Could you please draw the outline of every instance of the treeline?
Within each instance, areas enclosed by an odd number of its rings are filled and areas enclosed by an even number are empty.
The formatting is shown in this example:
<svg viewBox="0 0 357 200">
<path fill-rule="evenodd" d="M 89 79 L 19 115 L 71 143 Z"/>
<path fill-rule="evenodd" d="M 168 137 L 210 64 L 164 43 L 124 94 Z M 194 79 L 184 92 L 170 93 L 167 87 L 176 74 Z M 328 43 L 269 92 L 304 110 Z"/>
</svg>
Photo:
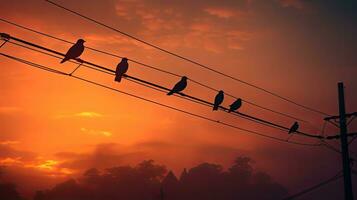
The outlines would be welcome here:
<svg viewBox="0 0 357 200">
<path fill-rule="evenodd" d="M 170 200 L 233 200 L 242 199 L 259 200 L 280 199 L 287 195 L 287 190 L 281 185 L 273 181 L 270 176 L 263 172 L 256 172 L 251 165 L 252 161 L 249 157 L 238 157 L 232 165 L 225 171 L 221 165 L 207 163 L 203 163 L 188 170 L 184 169 L 178 178 L 172 171 L 168 172 L 165 166 L 156 164 L 151 160 L 144 161 L 135 166 L 121 166 L 109 168 L 101 171 L 95 168 L 87 170 L 81 177 L 75 180 L 71 179 L 57 185 L 51 189 L 36 192 L 33 200 L 157 200 L 161 199 Z M 20 200 L 19 195 L 18 198 L 12 198 L 15 200 Z"/>
</svg>

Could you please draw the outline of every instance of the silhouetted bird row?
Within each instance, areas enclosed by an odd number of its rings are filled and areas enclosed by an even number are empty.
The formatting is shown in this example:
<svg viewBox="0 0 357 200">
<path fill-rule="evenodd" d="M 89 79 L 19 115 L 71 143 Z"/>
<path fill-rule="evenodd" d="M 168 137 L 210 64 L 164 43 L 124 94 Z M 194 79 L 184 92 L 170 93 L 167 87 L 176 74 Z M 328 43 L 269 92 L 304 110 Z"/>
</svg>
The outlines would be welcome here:
<svg viewBox="0 0 357 200">
<path fill-rule="evenodd" d="M 184 90 L 187 86 L 187 79 L 189 79 L 185 76 L 183 76 L 180 81 L 176 83 L 172 89 L 166 94 L 168 95 L 172 95 L 175 93 L 179 93 Z M 213 111 L 214 111 L 218 110 L 219 106 L 223 103 L 224 97 L 224 93 L 221 89 L 215 97 L 213 105 Z M 230 105 L 230 108 L 228 112 L 236 111 L 237 110 L 241 107 L 242 103 L 242 101 L 239 97 L 237 100 Z"/>
<path fill-rule="evenodd" d="M 79 59 L 79 57 L 84 51 L 85 47 L 84 46 L 84 42 L 86 42 L 82 39 L 78 39 L 76 43 L 68 50 L 63 59 L 60 63 L 63 63 L 71 59 Z M 115 81 L 120 82 L 122 77 L 128 70 L 128 59 L 126 58 L 122 58 L 121 62 L 118 64 L 116 69 L 115 76 Z"/>
<path fill-rule="evenodd" d="M 63 63 L 71 59 L 78 59 L 80 55 L 84 52 L 84 42 L 86 42 L 82 39 L 80 39 L 68 50 L 63 59 L 60 63 Z M 129 67 L 127 58 L 122 58 L 121 62 L 117 65 L 115 73 L 115 81 L 120 82 L 122 77 L 125 75 L 128 70 Z M 180 81 L 176 83 L 172 89 L 166 94 L 168 95 L 172 95 L 175 93 L 179 93 L 183 91 L 187 86 L 187 77 L 183 76 Z M 224 93 L 221 89 L 215 97 L 213 105 L 213 111 L 214 111 L 218 110 L 219 106 L 223 103 L 224 99 Z M 236 101 L 231 104 L 229 109 L 228 112 L 232 112 L 238 110 L 242 105 L 242 99 L 238 98 Z M 298 122 L 295 122 L 289 130 L 289 134 L 296 132 L 297 132 L 299 126 Z"/>
</svg>

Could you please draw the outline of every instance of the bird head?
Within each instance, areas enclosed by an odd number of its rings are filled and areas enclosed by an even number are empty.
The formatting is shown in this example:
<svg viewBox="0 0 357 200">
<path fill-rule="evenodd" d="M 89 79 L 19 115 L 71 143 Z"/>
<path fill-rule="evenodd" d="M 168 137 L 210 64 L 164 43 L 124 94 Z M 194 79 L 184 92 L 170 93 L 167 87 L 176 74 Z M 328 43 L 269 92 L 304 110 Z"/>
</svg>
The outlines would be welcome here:
<svg viewBox="0 0 357 200">
<path fill-rule="evenodd" d="M 83 39 L 79 39 L 78 38 L 77 43 L 82 44 L 85 42 Z"/>
<path fill-rule="evenodd" d="M 242 100 L 243 99 L 239 98 L 235 101 L 240 102 L 242 102 Z"/>
<path fill-rule="evenodd" d="M 128 60 L 128 58 L 124 57 L 122 59 L 123 62 L 127 62 Z"/>
<path fill-rule="evenodd" d="M 219 94 L 224 94 L 224 92 L 225 91 L 221 90 L 220 89 Z"/>
<path fill-rule="evenodd" d="M 184 77 L 183 75 L 182 80 L 187 80 L 188 79 L 185 75 Z"/>
</svg>

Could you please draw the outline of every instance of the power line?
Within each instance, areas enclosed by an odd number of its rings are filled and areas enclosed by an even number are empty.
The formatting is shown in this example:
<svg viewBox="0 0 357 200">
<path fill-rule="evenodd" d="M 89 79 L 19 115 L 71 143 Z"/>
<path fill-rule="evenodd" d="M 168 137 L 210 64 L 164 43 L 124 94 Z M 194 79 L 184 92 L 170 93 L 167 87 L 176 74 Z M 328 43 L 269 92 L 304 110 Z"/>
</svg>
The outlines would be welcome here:
<svg viewBox="0 0 357 200">
<path fill-rule="evenodd" d="M 342 178 L 342 173 L 340 172 L 338 173 L 334 176 L 318 184 L 304 190 L 300 192 L 285 198 L 282 200 L 291 200 L 306 194 L 323 186 L 329 183 L 337 180 L 341 178 Z"/>
<path fill-rule="evenodd" d="M 339 154 L 340 156 L 342 153 L 342 151 L 335 147 L 331 144 L 323 140 L 322 139 L 320 144 L 325 147 Z M 355 159 L 353 160 L 357 160 L 357 159 L 356 159 L 352 156 L 350 154 L 350 158 Z M 353 155 L 355 155 L 355 153 L 351 151 L 349 152 Z"/>
<path fill-rule="evenodd" d="M 254 120 L 250 118 L 244 116 L 238 115 L 237 114 L 233 112 L 228 112 L 227 110 L 223 110 L 229 114 L 240 117 L 241 118 L 266 126 L 277 129 L 277 130 L 286 131 L 286 130 L 269 124 L 265 124 L 259 121 Z M 56 58 L 61 60 L 64 58 L 51 54 L 32 48 L 15 42 L 7 41 L 7 42 L 24 48 L 40 53 Z M 123 77 L 127 80 L 134 83 L 163 93 L 167 93 L 167 91 L 153 87 L 149 85 L 144 84 L 138 81 L 129 79 L 127 77 Z M 69 62 L 77 64 L 80 64 L 76 69 L 80 66 L 81 66 L 97 71 L 111 75 L 115 75 L 116 74 L 112 73 L 99 69 L 80 63 L 70 60 L 69 61 Z M 208 107 L 212 107 L 209 105 L 196 100 L 194 100 L 178 94 L 174 94 L 174 96 L 202 105 Z"/>
<path fill-rule="evenodd" d="M 280 130 L 282 129 L 285 130 L 289 128 L 287 128 L 270 122 L 241 113 L 237 112 L 234 112 L 230 114 L 234 113 L 240 117 L 265 125 L 276 128 Z M 64 54 L 48 49 L 44 47 L 27 42 L 20 39 L 14 38 L 8 35 L 4 38 L 8 37 L 16 41 L 18 41 L 24 43 L 28 45 L 34 46 L 37 48 L 45 50 L 58 55 L 64 56 Z M 143 80 L 126 75 L 126 78 L 130 78 L 136 81 L 133 82 L 138 82 L 138 81 L 142 83 L 152 85 L 150 86 L 158 87 L 159 89 L 168 91 L 170 89 Z M 202 104 L 206 104 L 212 107 L 212 103 L 190 96 L 186 94 L 181 93 L 179 94 L 189 98 L 195 102 L 199 101 L 201 105 Z M 85 61 L 84 62 L 92 65 L 98 68 L 103 69 L 108 71 L 112 73 L 114 73 L 114 71 Z M 313 137 L 322 138 L 319 136 L 313 136 L 309 134 L 298 132 L 300 134 Z M 222 107 L 221 106 L 221 110 L 227 111 L 229 109 Z M 89 67 L 92 69 L 96 69 L 97 68 Z M 28 48 L 22 45 L 19 45 L 26 48 Z M 42 53 L 44 53 L 41 51 L 36 51 Z M 45 55 L 53 55 L 45 53 L 47 54 Z M 31 48 L 29 48 L 29 49 L 35 50 Z M 102 70 L 98 70 L 98 71 L 102 71 L 103 72 Z M 18 43 L 13 43 L 16 44 Z"/>
<path fill-rule="evenodd" d="M 257 123 L 277 129 L 277 130 L 286 131 L 286 130 L 279 127 L 273 126 L 269 124 L 265 124 L 261 122 L 244 116 L 238 115 L 237 114 L 233 112 L 228 112 L 227 110 L 223 110 L 226 112 L 232 115 L 237 116 L 244 119 Z M 25 48 L 39 53 L 40 53 L 56 58 L 62 60 L 62 57 L 61 57 L 51 54 L 32 48 L 21 44 L 9 41 L 6 42 Z M 153 87 L 149 85 L 144 84 L 138 81 L 129 79 L 127 77 L 123 77 L 127 80 L 134 83 L 163 93 L 167 93 L 167 91 Z M 80 64 L 76 69 L 80 66 L 81 66 L 97 71 L 111 75 L 114 75 L 114 73 L 112 73 L 99 69 L 80 63 L 70 60 L 69 62 L 77 64 Z M 174 94 L 174 96 L 202 105 L 207 107 L 211 107 L 211 105 L 206 104 L 196 100 L 188 98 L 179 94 Z"/>
<path fill-rule="evenodd" d="M 256 121 L 262 124 L 272 127 L 272 126 L 278 129 L 289 130 L 289 128 L 283 126 L 266 120 L 255 117 L 250 115 L 235 111 L 231 112 L 244 118 L 247 118 L 253 121 Z M 10 40 L 10 39 L 42 50 L 47 51 L 52 53 L 63 57 L 65 55 L 64 54 L 48 48 L 17 38 L 16 38 L 4 33 L 1 33 L 2 37 L 7 39 Z M 124 77 L 128 79 L 134 80 L 142 83 L 162 90 L 169 91 L 170 91 L 170 89 L 160 85 L 138 78 L 124 74 Z M 90 63 L 90 62 L 79 59 L 74 59 L 76 60 L 84 65 L 90 65 L 96 68 L 107 71 L 113 73 L 115 73 L 115 71 L 96 64 Z M 212 107 L 214 103 L 189 95 L 181 92 L 177 94 L 179 94 L 192 100 L 197 101 L 210 106 Z M 297 131 L 298 134 L 306 136 L 311 137 L 322 139 L 323 137 L 321 136 L 304 133 L 300 131 Z M 220 109 L 227 112 L 229 109 L 222 106 L 219 106 Z"/>
<path fill-rule="evenodd" d="M 142 97 L 137 95 L 122 91 L 112 87 L 108 86 L 74 75 L 69 74 L 61 71 L 55 70 L 55 69 L 26 60 L 6 54 L 0 52 L 0 56 L 1 55 L 8 58 L 25 64 L 34 67 L 38 68 L 45 71 L 74 78 L 78 80 L 98 86 L 104 88 L 129 96 L 154 104 L 180 112 L 190 116 L 202 119 L 208 121 L 216 123 L 220 125 L 247 132 L 256 135 L 282 142 L 293 144 L 307 146 L 322 146 L 318 143 L 313 144 L 311 143 L 303 143 L 291 141 L 287 141 L 283 139 L 277 137 L 271 136 L 255 131 L 243 128 L 224 122 L 217 120 L 201 115 L 193 113 L 189 111 L 184 110 L 165 104 L 161 103 L 157 101 Z"/>
<path fill-rule="evenodd" d="M 4 46 L 7 42 L 5 39 L 2 44 L 1 43 L 0 48 Z"/>
<path fill-rule="evenodd" d="M 321 145 L 322 143 L 322 147 L 323 146 L 339 154 L 343 153 L 338 149 L 334 147 L 334 146 L 329 143 L 325 141 L 322 141 Z"/>
<path fill-rule="evenodd" d="M 355 136 L 349 141 L 348 145 L 350 145 L 357 137 L 357 136 Z"/>
<path fill-rule="evenodd" d="M 45 0 L 45 1 L 62 9 L 81 17 L 102 26 L 109 29 L 126 36 L 137 41 L 166 53 L 186 61 L 205 69 L 220 75 L 230 79 L 236 81 L 264 92 L 290 103 L 303 108 L 312 112 L 314 112 L 325 116 L 329 116 L 329 114 L 307 106 L 301 104 L 288 98 L 282 96 L 276 93 L 256 85 L 235 77 L 219 71 L 214 69 L 213 68 L 188 58 L 172 52 L 154 44 L 145 41 L 139 38 L 118 29 L 110 26 L 91 18 L 84 15 L 80 13 L 65 7 L 54 2 L 49 0 Z"/>
<path fill-rule="evenodd" d="M 317 129 L 312 123 L 303 119 L 281 112 L 262 106 L 255 103 L 251 101 L 244 99 L 242 99 L 242 101 L 250 105 L 276 114 L 308 124 L 312 127 L 316 129 Z M 0 21 L 2 21 L 9 24 L 37 34 L 51 38 L 60 41 L 71 44 L 75 44 L 74 43 L 64 39 L 36 30 L 33 29 L 7 20 L 0 17 Z M 132 62 L 138 64 L 141 66 L 145 67 L 173 76 L 178 77 L 182 77 L 181 75 L 165 70 L 141 62 L 133 59 L 127 58 Z M 114 57 L 118 58 L 122 58 L 125 56 L 120 56 L 115 54 L 100 50 L 90 47 L 86 46 L 87 49 L 104 54 Z M 216 92 L 220 91 L 217 89 L 202 83 L 193 79 L 188 79 L 192 82 L 203 87 L 211 90 Z M 228 93 L 225 93 L 226 95 L 236 99 L 239 98 L 235 96 Z"/>
</svg>

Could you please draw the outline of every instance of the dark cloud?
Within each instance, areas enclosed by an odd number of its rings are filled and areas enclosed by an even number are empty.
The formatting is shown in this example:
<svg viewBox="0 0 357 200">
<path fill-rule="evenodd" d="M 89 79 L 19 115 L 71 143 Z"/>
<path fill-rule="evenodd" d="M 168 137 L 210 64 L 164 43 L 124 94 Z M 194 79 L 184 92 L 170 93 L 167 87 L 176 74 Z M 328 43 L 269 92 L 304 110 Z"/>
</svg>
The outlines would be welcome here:
<svg viewBox="0 0 357 200">
<path fill-rule="evenodd" d="M 35 160 L 34 159 L 36 158 L 37 154 L 33 152 L 25 151 L 15 149 L 15 148 L 8 144 L 0 144 L 0 160 L 8 158 L 17 159 L 20 161 L 25 161 L 23 162 Z"/>
</svg>

